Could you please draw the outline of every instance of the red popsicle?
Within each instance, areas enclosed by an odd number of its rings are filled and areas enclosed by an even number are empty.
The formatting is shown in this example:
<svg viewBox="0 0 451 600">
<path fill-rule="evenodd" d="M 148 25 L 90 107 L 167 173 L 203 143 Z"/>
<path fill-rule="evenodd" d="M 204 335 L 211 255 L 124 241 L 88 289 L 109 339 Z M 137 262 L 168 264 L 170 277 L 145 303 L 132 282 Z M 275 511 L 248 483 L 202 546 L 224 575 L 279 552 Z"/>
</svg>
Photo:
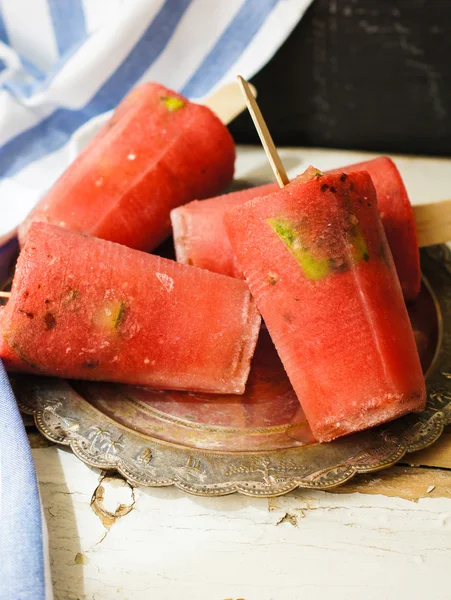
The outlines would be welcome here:
<svg viewBox="0 0 451 600">
<path fill-rule="evenodd" d="M 306 183 L 296 179 L 281 190 L 263 198 L 258 198 L 229 210 L 225 217 L 226 228 L 234 251 L 308 420 L 314 436 L 322 442 L 393 419 L 410 411 L 423 409 L 425 402 L 425 384 L 415 343 L 399 282 L 378 212 L 375 190 L 368 172 L 349 174 L 319 176 Z"/>
<path fill-rule="evenodd" d="M 176 256 L 179 262 L 196 266 L 214 272 L 233 277 L 244 278 L 230 245 L 223 221 L 223 216 L 227 208 L 241 204 L 255 197 L 264 196 L 277 190 L 279 186 L 274 183 L 239 191 L 202 201 L 196 200 L 171 211 L 171 218 Z"/>
<path fill-rule="evenodd" d="M 400 174 L 395 164 L 390 158 L 384 156 L 330 171 L 330 173 L 350 173 L 360 171 L 367 171 L 370 175 L 376 188 L 378 205 L 381 218 L 406 301 L 412 301 L 417 297 L 420 290 L 421 276 L 419 251 L 414 214 L 408 195 Z"/>
<path fill-rule="evenodd" d="M 245 282 L 199 269 L 44 223 L 34 223 L 30 228 L 25 245 L 17 263 L 11 298 L 0 314 L 0 356 L 10 370 L 21 370 L 70 378 L 112 381 L 163 388 L 224 393 L 243 393 L 260 327 L 260 317 Z"/>
<path fill-rule="evenodd" d="M 23 246 L 30 222 L 43 221 L 120 243 L 141 250 L 152 250 L 170 233 L 170 209 L 197 198 L 205 198 L 219 193 L 233 178 L 235 152 L 233 140 L 228 130 L 210 109 L 190 102 L 180 95 L 155 83 L 148 83 L 135 88 L 119 106 L 109 121 L 42 199 L 19 229 L 19 238 Z"/>
</svg>

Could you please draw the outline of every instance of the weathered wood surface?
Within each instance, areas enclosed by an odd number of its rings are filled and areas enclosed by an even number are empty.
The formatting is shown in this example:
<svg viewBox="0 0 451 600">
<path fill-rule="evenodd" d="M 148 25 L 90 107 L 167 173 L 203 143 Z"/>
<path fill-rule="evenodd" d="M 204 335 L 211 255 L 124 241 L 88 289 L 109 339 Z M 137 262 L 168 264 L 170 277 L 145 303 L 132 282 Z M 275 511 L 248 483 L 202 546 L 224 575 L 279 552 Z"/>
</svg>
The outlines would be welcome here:
<svg viewBox="0 0 451 600">
<path fill-rule="evenodd" d="M 34 454 L 49 531 L 51 564 L 56 600 L 180 600 L 244 599 L 249 600 L 322 600 L 332 596 L 340 600 L 426 598 L 435 600 L 449 598 L 451 579 L 449 564 L 451 553 L 451 473 L 446 471 L 399 467 L 354 481 L 336 493 L 301 491 L 276 499 L 252 499 L 237 495 L 214 499 L 190 497 L 175 489 L 132 489 L 124 482 L 88 468 L 67 451 L 52 447 L 34 450 Z M 415 500 L 434 484 L 427 497 Z"/>
</svg>

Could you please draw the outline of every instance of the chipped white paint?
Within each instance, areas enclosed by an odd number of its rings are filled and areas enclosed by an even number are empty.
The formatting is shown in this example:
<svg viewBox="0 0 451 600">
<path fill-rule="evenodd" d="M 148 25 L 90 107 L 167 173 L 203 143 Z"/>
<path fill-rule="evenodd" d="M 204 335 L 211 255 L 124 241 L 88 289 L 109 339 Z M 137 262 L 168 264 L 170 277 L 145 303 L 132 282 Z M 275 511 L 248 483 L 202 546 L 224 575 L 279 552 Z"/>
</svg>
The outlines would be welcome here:
<svg viewBox="0 0 451 600">
<path fill-rule="evenodd" d="M 126 514 L 133 508 L 134 500 L 134 490 L 128 483 L 121 478 L 109 476 L 102 479 L 98 487 L 103 487 L 103 492 L 100 500 L 100 495 L 97 494 L 98 503 L 106 514 L 113 515 L 121 515 Z"/>
<path fill-rule="evenodd" d="M 152 597 L 162 600 L 223 600 L 227 598 L 251 600 L 321 600 L 332 597 L 336 600 L 446 599 L 451 585 L 449 562 L 451 551 L 451 499 L 421 498 L 417 503 L 395 498 L 357 494 L 336 494 L 302 491 L 277 499 L 252 499 L 236 495 L 214 499 L 191 497 L 173 488 L 131 490 L 125 483 L 103 479 L 100 473 L 85 466 L 69 452 L 54 447 L 33 450 L 49 531 L 51 564 L 56 600 L 147 600 Z M 92 508 L 93 495 L 98 497 L 99 484 L 103 486 L 101 504 L 110 521 L 104 520 Z"/>
</svg>

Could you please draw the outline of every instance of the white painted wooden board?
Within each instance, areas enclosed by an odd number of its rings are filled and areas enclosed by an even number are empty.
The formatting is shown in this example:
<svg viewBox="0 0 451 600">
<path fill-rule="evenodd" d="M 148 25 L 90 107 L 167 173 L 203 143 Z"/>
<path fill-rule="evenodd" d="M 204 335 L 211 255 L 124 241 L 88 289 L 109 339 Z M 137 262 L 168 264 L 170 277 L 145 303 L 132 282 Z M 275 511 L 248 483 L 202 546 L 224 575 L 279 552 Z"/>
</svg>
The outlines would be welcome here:
<svg viewBox="0 0 451 600">
<path fill-rule="evenodd" d="M 35 449 L 34 455 L 49 532 L 51 565 L 56 600 L 239 600 L 382 600 L 442 600 L 451 598 L 451 498 L 424 497 L 417 502 L 379 495 L 325 493 L 316 491 L 300 491 L 278 499 L 253 499 L 235 495 L 214 499 L 191 497 L 175 489 L 132 489 L 123 481 L 109 478 L 104 480 L 101 473 L 84 465 L 67 450 L 52 447 Z M 414 203 L 451 197 L 451 160 L 396 158 Z M 294 149 L 281 152 L 291 177 L 312 163 L 321 170 L 357 161 L 369 155 L 351 152 Z M 272 174 L 260 149 L 241 149 L 237 167 L 237 178 L 269 180 Z M 438 471 L 431 470 L 431 485 Z"/>
<path fill-rule="evenodd" d="M 52 575 L 56 600 L 149 600 L 226 600 L 325 600 L 331 597 L 337 600 L 392 600 L 449 599 L 451 587 L 451 500 L 446 498 L 425 498 L 416 502 L 377 495 L 337 494 L 315 491 L 299 491 L 277 499 L 253 499 L 235 495 L 217 499 L 192 497 L 172 488 L 131 490 L 126 483 L 104 482 L 104 506 L 113 514 L 120 503 L 132 509 L 107 529 L 89 504 L 102 476 L 88 468 L 67 451 L 52 447 L 34 450 L 34 454 L 49 531 Z"/>
</svg>

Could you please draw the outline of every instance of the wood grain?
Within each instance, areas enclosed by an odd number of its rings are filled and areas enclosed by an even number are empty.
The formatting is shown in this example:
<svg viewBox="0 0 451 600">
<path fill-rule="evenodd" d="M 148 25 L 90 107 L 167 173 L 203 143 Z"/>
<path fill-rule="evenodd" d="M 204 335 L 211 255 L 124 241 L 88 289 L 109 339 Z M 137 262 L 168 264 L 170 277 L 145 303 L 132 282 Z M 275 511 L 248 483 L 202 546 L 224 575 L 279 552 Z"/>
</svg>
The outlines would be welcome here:
<svg viewBox="0 0 451 600">
<path fill-rule="evenodd" d="M 451 498 L 451 471 L 438 469 L 424 468 L 397 465 L 377 473 L 357 476 L 347 484 L 331 490 L 332 493 L 341 494 L 359 493 L 372 495 L 379 494 L 389 497 L 397 497 L 412 501 L 416 501 L 422 498 Z"/>
<path fill-rule="evenodd" d="M 451 469 L 451 433 L 445 432 L 437 442 L 428 448 L 418 452 L 405 456 L 401 463 L 417 466 L 425 466 Z"/>
</svg>

